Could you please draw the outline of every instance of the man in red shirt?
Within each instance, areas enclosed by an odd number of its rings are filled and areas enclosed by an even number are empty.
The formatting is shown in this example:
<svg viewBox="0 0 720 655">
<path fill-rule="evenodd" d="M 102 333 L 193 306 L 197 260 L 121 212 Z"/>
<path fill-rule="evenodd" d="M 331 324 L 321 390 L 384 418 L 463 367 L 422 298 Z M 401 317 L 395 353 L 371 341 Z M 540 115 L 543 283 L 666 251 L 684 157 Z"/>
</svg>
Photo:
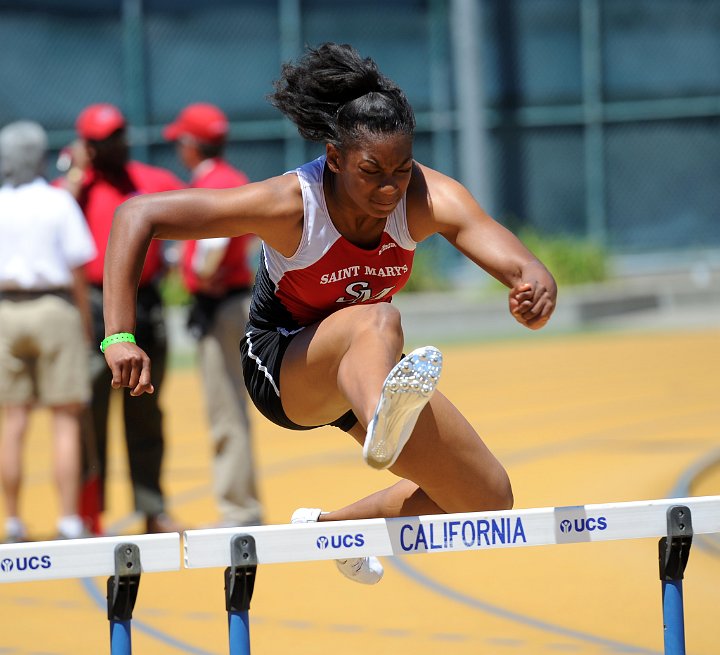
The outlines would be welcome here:
<svg viewBox="0 0 720 655">
<path fill-rule="evenodd" d="M 95 104 L 84 109 L 77 118 L 76 127 L 79 140 L 72 145 L 72 166 L 61 183 L 78 199 L 95 241 L 98 255 L 86 265 L 96 344 L 104 338 L 102 303 L 102 288 L 104 257 L 114 212 L 121 203 L 134 195 L 179 189 L 183 184 L 171 171 L 130 160 L 125 118 L 118 108 L 109 104 Z M 155 393 L 134 398 L 124 389 L 123 412 L 129 466 L 132 483 L 135 509 L 146 518 L 146 531 L 150 533 L 181 530 L 166 513 L 160 482 L 164 446 L 163 419 L 159 398 L 167 360 L 167 342 L 163 311 L 158 282 L 165 270 L 161 241 L 153 241 L 143 268 L 138 298 L 139 309 L 135 335 L 138 343 L 155 353 L 153 369 L 156 376 Z M 111 378 L 98 349 L 96 362 L 91 366 L 93 376 L 92 421 L 97 449 L 100 487 L 100 509 L 104 509 L 104 493 L 107 464 L 107 435 L 111 385 Z"/>
<path fill-rule="evenodd" d="M 186 241 L 181 260 L 182 279 L 193 298 L 188 327 L 198 340 L 198 354 L 214 450 L 213 463 L 214 491 L 221 518 L 218 526 L 258 525 L 261 521 L 261 509 L 256 486 L 246 390 L 239 355 L 239 346 L 249 314 L 250 294 L 253 278 L 248 258 L 256 239 L 250 235 L 231 238 Z M 214 105 L 198 103 L 187 106 L 164 131 L 165 138 L 176 143 L 179 158 L 192 175 L 190 185 L 199 188 L 229 188 L 244 185 L 249 179 L 222 158 L 229 129 L 228 122 L 223 112 Z"/>
</svg>

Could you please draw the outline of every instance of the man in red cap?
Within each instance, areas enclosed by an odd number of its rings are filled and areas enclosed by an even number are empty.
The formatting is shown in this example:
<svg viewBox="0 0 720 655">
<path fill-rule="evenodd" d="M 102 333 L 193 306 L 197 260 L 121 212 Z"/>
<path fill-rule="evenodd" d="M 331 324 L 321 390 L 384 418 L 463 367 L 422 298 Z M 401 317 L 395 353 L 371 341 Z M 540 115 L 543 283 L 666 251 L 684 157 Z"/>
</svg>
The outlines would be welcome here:
<svg viewBox="0 0 720 655">
<path fill-rule="evenodd" d="M 246 390 L 238 350 L 249 312 L 250 293 L 253 277 L 248 260 L 249 252 L 254 244 L 254 237 L 248 235 L 233 238 L 208 239 L 186 242 L 181 261 L 183 280 L 193 299 L 189 320 L 189 327 L 198 340 L 198 354 L 214 450 L 213 463 L 214 491 L 221 518 L 217 526 L 235 526 L 256 525 L 261 522 L 261 509 L 256 486 Z M 248 180 L 244 173 L 232 167 L 223 157 L 229 126 L 225 114 L 213 104 L 198 103 L 187 106 L 164 131 L 165 138 L 176 143 L 179 158 L 192 175 L 190 186 L 201 188 L 230 188 L 246 184 Z"/>
<path fill-rule="evenodd" d="M 125 118 L 118 108 L 110 104 L 94 104 L 84 109 L 77 118 L 76 129 L 79 139 L 71 147 L 72 166 L 59 182 L 73 194 L 81 206 L 96 244 L 98 256 L 86 265 L 96 344 L 104 338 L 102 303 L 102 289 L 104 257 L 114 212 L 121 203 L 134 195 L 179 189 L 185 185 L 173 174 L 167 170 L 130 160 Z M 167 359 L 167 342 L 162 305 L 158 284 L 165 267 L 160 241 L 153 241 L 143 268 L 138 298 L 138 313 L 135 337 L 146 350 L 154 352 L 153 369 L 156 377 L 154 394 L 131 398 L 128 390 L 124 391 L 123 414 L 130 473 L 132 482 L 135 509 L 146 518 L 146 531 L 152 533 L 182 530 L 167 516 L 160 480 L 164 448 L 163 415 L 158 402 Z M 111 391 L 110 376 L 98 349 L 97 360 L 93 365 L 92 425 L 97 450 L 100 490 L 100 512 L 103 508 L 107 460 L 107 426 Z"/>
</svg>

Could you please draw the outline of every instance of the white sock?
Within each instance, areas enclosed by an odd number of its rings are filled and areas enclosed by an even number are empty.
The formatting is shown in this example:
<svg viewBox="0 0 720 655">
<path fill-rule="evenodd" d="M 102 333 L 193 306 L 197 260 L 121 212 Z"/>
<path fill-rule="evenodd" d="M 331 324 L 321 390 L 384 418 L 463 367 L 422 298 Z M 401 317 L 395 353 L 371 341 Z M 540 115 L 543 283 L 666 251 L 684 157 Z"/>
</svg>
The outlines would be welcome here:
<svg viewBox="0 0 720 655">
<path fill-rule="evenodd" d="M 318 522 L 320 514 L 326 514 L 329 512 L 324 512 L 317 508 L 298 508 L 293 514 L 291 518 L 291 523 L 299 523 Z"/>
<path fill-rule="evenodd" d="M 63 536 L 70 539 L 82 537 L 84 529 L 84 523 L 78 514 L 72 514 L 74 515 L 63 516 L 58 520 L 57 525 L 58 532 Z"/>
</svg>

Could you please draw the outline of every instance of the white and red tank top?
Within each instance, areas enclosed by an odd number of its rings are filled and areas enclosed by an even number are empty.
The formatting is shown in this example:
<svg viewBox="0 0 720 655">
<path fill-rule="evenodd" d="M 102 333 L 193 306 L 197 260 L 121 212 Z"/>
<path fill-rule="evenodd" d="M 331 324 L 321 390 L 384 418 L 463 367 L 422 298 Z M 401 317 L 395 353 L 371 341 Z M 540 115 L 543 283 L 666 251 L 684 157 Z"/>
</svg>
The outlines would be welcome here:
<svg viewBox="0 0 720 655">
<path fill-rule="evenodd" d="M 261 260 L 255 283 L 250 314 L 251 323 L 257 327 L 293 330 L 312 324 L 346 306 L 362 303 L 388 302 L 406 283 L 410 274 L 416 243 L 409 234 L 406 217 L 406 200 L 405 196 L 388 218 L 379 244 L 370 250 L 358 247 L 342 236 L 335 227 L 328 213 L 323 188 L 323 175 L 326 157 L 322 156 L 289 173 L 297 174 L 301 187 L 304 206 L 303 232 L 297 251 L 287 258 L 263 242 Z"/>
</svg>

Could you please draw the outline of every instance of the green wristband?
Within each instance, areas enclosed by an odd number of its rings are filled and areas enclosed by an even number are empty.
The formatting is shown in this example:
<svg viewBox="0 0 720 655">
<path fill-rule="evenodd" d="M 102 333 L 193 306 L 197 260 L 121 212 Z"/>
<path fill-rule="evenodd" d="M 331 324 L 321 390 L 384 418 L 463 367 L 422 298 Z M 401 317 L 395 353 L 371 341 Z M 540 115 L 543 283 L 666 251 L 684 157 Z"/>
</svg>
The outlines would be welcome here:
<svg viewBox="0 0 720 655">
<path fill-rule="evenodd" d="M 130 333 L 123 332 L 110 335 L 103 339 L 100 345 L 100 350 L 103 354 L 107 347 L 114 344 L 122 342 L 129 342 L 135 344 L 136 342 L 134 335 Z"/>
</svg>

